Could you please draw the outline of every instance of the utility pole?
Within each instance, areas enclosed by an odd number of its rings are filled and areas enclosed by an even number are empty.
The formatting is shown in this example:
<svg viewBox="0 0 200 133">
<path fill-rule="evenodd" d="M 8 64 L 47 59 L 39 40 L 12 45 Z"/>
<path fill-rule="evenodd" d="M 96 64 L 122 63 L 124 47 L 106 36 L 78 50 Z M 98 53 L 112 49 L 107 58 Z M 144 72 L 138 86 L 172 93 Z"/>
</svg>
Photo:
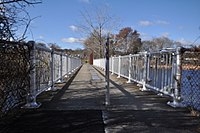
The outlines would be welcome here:
<svg viewBox="0 0 200 133">
<path fill-rule="evenodd" d="M 106 99 L 105 103 L 106 105 L 110 105 L 110 97 L 109 82 L 109 33 L 107 36 L 107 40 L 105 46 L 105 51 L 106 49 L 105 54 L 105 75 L 106 87 L 105 85 L 106 91 L 106 97 L 105 101 Z"/>
</svg>

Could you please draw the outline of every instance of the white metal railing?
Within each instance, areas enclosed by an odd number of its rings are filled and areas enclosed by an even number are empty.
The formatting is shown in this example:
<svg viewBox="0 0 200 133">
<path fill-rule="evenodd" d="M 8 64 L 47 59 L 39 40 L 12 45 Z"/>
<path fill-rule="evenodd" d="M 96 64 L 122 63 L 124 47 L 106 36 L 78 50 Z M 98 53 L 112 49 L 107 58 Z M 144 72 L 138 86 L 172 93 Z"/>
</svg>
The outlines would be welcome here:
<svg viewBox="0 0 200 133">
<path fill-rule="evenodd" d="M 180 58 L 180 49 L 176 49 L 178 50 L 166 50 L 156 53 L 152 53 L 142 52 L 138 54 L 114 57 L 110 57 L 109 63 L 110 65 L 110 72 L 112 72 L 112 74 L 117 74 L 119 78 L 120 77 L 123 77 L 128 79 L 128 83 L 132 81 L 136 82 L 142 86 L 141 90 L 143 91 L 148 89 L 152 89 L 160 92 L 160 94 L 166 94 L 173 97 L 173 102 L 171 102 L 167 103 L 173 106 L 182 106 L 179 101 L 180 99 L 180 84 L 179 86 L 180 80 L 180 69 L 181 69 L 179 64 Z M 105 67 L 105 59 L 95 59 L 94 61 L 94 65 L 100 68 L 104 69 Z"/>
<path fill-rule="evenodd" d="M 51 89 L 53 90 L 54 88 L 55 83 L 59 82 L 63 82 L 63 77 L 67 77 L 68 76 L 78 69 L 81 65 L 81 61 L 79 58 L 70 56 L 65 54 L 61 52 L 54 51 L 46 47 L 40 46 L 41 45 L 37 45 L 32 41 L 28 42 L 28 43 L 31 49 L 30 54 L 30 64 L 31 68 L 30 77 L 30 88 L 27 95 L 27 102 L 25 106 L 25 107 L 30 108 L 34 108 L 39 106 L 39 105 L 36 101 L 36 97 L 42 92 Z"/>
</svg>

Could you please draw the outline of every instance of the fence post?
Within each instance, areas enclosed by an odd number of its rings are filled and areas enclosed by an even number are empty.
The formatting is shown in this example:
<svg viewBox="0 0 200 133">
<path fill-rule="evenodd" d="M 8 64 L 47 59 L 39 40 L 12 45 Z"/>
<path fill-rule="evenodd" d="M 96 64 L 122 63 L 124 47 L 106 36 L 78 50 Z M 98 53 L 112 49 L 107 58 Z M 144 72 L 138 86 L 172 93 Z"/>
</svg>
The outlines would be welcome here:
<svg viewBox="0 0 200 133">
<path fill-rule="evenodd" d="M 52 48 L 51 55 L 51 90 L 54 90 L 54 50 Z"/>
<path fill-rule="evenodd" d="M 63 62 L 62 55 L 63 57 L 63 52 L 61 52 L 60 57 L 60 63 L 61 61 L 60 66 L 60 77 L 61 75 L 60 79 L 61 84 L 63 81 Z"/>
<path fill-rule="evenodd" d="M 74 64 L 75 60 L 75 57 L 73 57 L 72 64 L 72 73 L 74 73 L 75 67 L 75 62 Z"/>
<path fill-rule="evenodd" d="M 150 53 L 148 51 L 146 54 L 146 83 L 147 85 L 150 80 L 149 74 L 150 70 Z M 148 88 L 148 90 L 149 90 L 149 89 Z"/>
<path fill-rule="evenodd" d="M 118 67 L 118 77 L 116 78 L 120 78 L 121 74 L 120 75 L 121 67 L 121 56 L 117 57 L 119 58 L 118 64 L 119 62 Z"/>
<path fill-rule="evenodd" d="M 144 70 L 143 75 L 142 84 L 143 88 L 142 86 L 141 91 L 145 91 L 148 90 L 146 87 L 147 76 L 147 72 L 148 60 L 148 54 L 146 51 L 144 54 Z"/>
<path fill-rule="evenodd" d="M 182 98 L 180 98 L 181 96 L 180 90 L 181 88 L 181 68 L 182 70 L 181 65 L 182 65 L 181 62 L 181 47 L 177 47 L 176 52 L 176 75 L 174 76 L 175 80 L 175 86 L 173 94 L 173 102 L 168 102 L 167 104 L 173 107 L 184 107 L 183 103 L 182 105 L 180 100 Z"/>
<path fill-rule="evenodd" d="M 173 81 L 174 77 L 173 79 L 174 71 L 174 57 L 175 53 L 173 53 L 175 52 L 171 53 L 170 58 L 171 67 L 171 71 L 170 84 L 170 90 L 174 89 L 173 88 Z M 170 92 L 171 94 L 170 93 L 171 97 L 173 92 Z"/>
<path fill-rule="evenodd" d="M 132 65 L 131 60 L 132 55 L 130 53 L 129 55 L 129 71 L 128 69 L 129 74 L 127 83 L 131 83 L 131 63 Z"/>
<path fill-rule="evenodd" d="M 71 75 L 71 56 L 69 56 L 68 61 L 68 74 Z"/>
<path fill-rule="evenodd" d="M 36 49 L 35 42 L 33 41 L 29 41 L 28 44 L 31 50 L 30 51 L 30 70 L 31 68 L 30 73 L 30 87 L 28 91 L 26 104 L 25 103 L 24 108 L 37 108 L 42 104 L 38 104 L 36 101 L 36 60 L 35 53 L 36 55 L 35 51 Z"/>
<path fill-rule="evenodd" d="M 112 64 L 111 69 L 111 73 L 112 71 L 111 75 L 115 74 L 114 73 L 114 57 L 112 56 L 111 58 L 112 62 L 111 66 Z"/>
<path fill-rule="evenodd" d="M 67 79 L 68 75 L 68 55 L 64 55 L 66 56 L 66 61 L 65 59 L 66 63 L 66 71 L 65 76 Z"/>
</svg>

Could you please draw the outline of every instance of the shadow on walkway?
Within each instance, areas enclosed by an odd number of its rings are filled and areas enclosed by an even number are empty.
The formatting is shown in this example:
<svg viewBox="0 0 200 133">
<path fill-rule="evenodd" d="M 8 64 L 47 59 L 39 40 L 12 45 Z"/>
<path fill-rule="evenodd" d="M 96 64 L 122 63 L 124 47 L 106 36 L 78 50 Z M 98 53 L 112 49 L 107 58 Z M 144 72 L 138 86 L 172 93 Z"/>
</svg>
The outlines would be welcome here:
<svg viewBox="0 0 200 133">
<path fill-rule="evenodd" d="M 84 64 L 78 73 L 66 83 L 62 89 L 43 93 L 38 97 L 42 104 L 41 108 L 37 109 L 26 110 L 24 114 L 18 115 L 10 124 L 0 124 L 0 132 L 5 133 L 82 133 L 99 133 L 106 132 L 111 133 L 120 132 L 125 133 L 129 132 L 144 133 L 200 133 L 200 119 L 191 115 L 188 110 L 176 108 L 177 109 L 172 108 L 166 104 L 171 98 L 166 96 L 161 97 L 152 92 L 141 92 L 135 83 L 127 84 L 125 79 L 122 78 L 118 79 L 115 74 L 111 76 L 110 86 L 111 106 L 104 106 L 105 98 L 105 83 L 102 70 L 97 68 L 95 69 L 88 64 Z"/>
<path fill-rule="evenodd" d="M 129 111 L 125 110 L 119 110 L 115 111 L 107 111 L 103 113 L 106 117 L 104 121 L 105 121 L 106 129 L 107 132 L 120 132 L 127 133 L 125 132 L 138 133 L 196 133 L 200 130 L 196 127 L 199 127 L 199 120 L 189 115 L 185 115 L 189 112 L 178 111 L 174 112 L 175 111 L 167 111 L 147 110 L 133 110 Z"/>
<path fill-rule="evenodd" d="M 70 133 L 85 133 L 89 132 L 94 133 L 103 133 L 104 131 L 104 125 L 101 116 L 102 116 L 101 111 L 95 110 L 86 110 L 76 111 L 78 110 L 70 111 L 61 111 L 55 110 L 53 111 L 47 110 L 38 111 L 40 110 L 36 111 L 29 111 L 25 113 L 20 117 L 11 123 L 2 133 Z"/>
</svg>

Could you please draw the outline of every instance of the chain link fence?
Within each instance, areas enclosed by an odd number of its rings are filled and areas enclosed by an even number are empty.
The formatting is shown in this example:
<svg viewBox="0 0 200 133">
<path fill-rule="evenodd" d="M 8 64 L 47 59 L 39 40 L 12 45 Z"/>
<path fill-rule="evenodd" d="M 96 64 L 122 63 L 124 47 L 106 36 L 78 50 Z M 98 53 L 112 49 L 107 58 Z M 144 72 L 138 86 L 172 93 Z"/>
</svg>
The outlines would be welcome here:
<svg viewBox="0 0 200 133">
<path fill-rule="evenodd" d="M 62 52 L 56 52 L 45 46 L 39 45 L 32 41 L 25 43 L 19 43 L 0 41 L 0 117 L 7 113 L 11 110 L 15 108 L 21 106 L 25 104 L 24 108 L 25 107 L 30 108 L 34 108 L 40 105 L 36 101 L 36 97 L 42 92 L 47 90 L 54 89 L 54 84 L 58 82 L 62 82 L 64 76 L 69 76 L 81 66 L 81 60 L 78 58 L 66 55 Z"/>
<path fill-rule="evenodd" d="M 181 55 L 182 53 L 182 59 L 181 57 L 182 63 L 182 69 L 181 74 L 182 72 L 181 83 L 181 96 L 183 100 L 183 103 L 186 105 L 194 108 L 200 110 L 200 49 L 197 49 L 193 48 L 191 49 L 183 49 Z"/>
<path fill-rule="evenodd" d="M 3 113 L 3 112 L 7 112 L 11 109 L 15 108 L 16 106 L 24 104 L 26 100 L 26 95 L 30 85 L 30 79 L 29 74 L 31 69 L 32 69 L 30 65 L 30 50 L 29 46 L 25 43 L 4 42 L 0 42 L 0 115 L 4 114 Z"/>
</svg>

